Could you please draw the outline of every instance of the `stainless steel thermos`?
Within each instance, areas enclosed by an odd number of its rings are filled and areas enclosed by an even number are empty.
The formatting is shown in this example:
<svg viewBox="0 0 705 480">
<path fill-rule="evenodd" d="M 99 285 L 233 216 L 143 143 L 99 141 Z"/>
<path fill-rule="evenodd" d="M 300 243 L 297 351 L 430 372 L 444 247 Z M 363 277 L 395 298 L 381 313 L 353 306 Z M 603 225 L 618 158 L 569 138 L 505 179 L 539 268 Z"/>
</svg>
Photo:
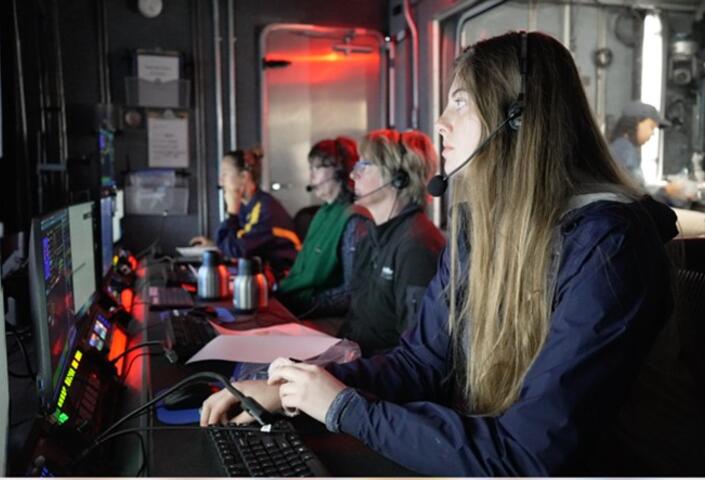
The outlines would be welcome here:
<svg viewBox="0 0 705 480">
<path fill-rule="evenodd" d="M 241 258 L 238 261 L 238 269 L 233 286 L 233 304 L 236 312 L 249 314 L 254 312 L 261 308 L 266 308 L 268 303 L 268 287 L 266 278 L 262 272 L 261 261 L 257 256 L 251 259 Z"/>
<path fill-rule="evenodd" d="M 228 280 L 228 273 L 226 267 L 222 264 L 219 252 L 215 251 L 204 251 L 202 258 L 202 263 L 199 268 L 197 277 L 198 283 L 197 291 L 200 298 L 213 300 L 225 298 L 229 295 Z"/>
</svg>

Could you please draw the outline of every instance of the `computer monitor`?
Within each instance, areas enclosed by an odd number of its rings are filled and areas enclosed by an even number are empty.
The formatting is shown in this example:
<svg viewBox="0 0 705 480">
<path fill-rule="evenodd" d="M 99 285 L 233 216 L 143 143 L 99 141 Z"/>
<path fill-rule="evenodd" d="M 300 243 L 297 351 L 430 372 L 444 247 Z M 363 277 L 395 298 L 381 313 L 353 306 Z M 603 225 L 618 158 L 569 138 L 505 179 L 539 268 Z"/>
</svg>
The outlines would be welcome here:
<svg viewBox="0 0 705 480">
<path fill-rule="evenodd" d="M 101 185 L 104 187 L 111 187 L 115 185 L 114 164 L 114 145 L 113 147 L 114 134 L 112 131 L 102 128 L 98 132 L 99 153 L 101 168 Z"/>
<path fill-rule="evenodd" d="M 116 243 L 122 238 L 121 219 L 125 216 L 124 203 L 124 190 L 119 189 L 116 190 L 116 194 L 114 202 L 113 231 L 113 242 Z"/>
<path fill-rule="evenodd" d="M 88 202 L 69 206 L 68 211 L 70 230 L 70 249 L 74 308 L 74 312 L 83 312 L 88 306 L 90 300 L 96 289 L 96 274 L 94 237 L 93 206 L 93 202 Z"/>
<path fill-rule="evenodd" d="M 9 393 L 8 370 L 8 363 L 6 347 L 6 343 L 4 311 L 4 300 L 1 280 L 0 283 L 0 393 L 0 424 L 0 477 L 4 477 L 6 473 L 6 458 L 8 433 L 9 411 Z M 0 257 L 0 265 L 2 259 Z"/>
<path fill-rule="evenodd" d="M 77 336 L 77 330 L 73 286 L 74 276 L 72 268 L 70 222 L 68 209 L 62 209 L 51 214 L 33 220 L 30 236 L 29 263 L 31 302 L 37 357 L 37 386 L 40 402 L 44 411 L 50 411 L 55 404 L 57 396 L 57 385 L 62 377 Z"/>
<path fill-rule="evenodd" d="M 112 263 L 113 251 L 113 196 L 105 196 L 100 199 L 100 207 L 101 251 L 101 276 L 105 277 L 110 269 Z"/>
</svg>

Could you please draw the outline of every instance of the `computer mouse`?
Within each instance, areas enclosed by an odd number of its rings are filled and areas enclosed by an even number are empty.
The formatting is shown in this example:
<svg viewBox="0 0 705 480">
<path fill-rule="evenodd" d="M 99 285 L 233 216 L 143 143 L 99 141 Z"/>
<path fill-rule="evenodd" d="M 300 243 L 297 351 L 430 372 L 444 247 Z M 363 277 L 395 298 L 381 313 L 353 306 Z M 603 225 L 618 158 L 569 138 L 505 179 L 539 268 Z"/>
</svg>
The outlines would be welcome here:
<svg viewBox="0 0 705 480">
<path fill-rule="evenodd" d="M 207 383 L 194 383 L 186 386 L 176 391 L 171 393 L 164 398 L 163 403 L 164 407 L 169 410 L 176 410 L 200 408 L 203 403 L 209 396 L 218 390 Z"/>
</svg>

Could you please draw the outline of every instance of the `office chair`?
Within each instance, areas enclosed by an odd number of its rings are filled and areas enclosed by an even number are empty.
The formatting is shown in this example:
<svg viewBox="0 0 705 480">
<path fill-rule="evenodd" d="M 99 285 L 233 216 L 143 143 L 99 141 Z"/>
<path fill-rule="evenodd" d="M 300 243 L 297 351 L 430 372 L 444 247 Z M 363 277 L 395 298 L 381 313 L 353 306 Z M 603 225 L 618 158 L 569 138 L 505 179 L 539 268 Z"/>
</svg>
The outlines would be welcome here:
<svg viewBox="0 0 705 480">
<path fill-rule="evenodd" d="M 705 317 L 705 273 L 679 269 L 676 273 L 674 293 L 674 312 L 658 336 L 628 396 L 614 428 L 610 435 L 616 443 L 613 474 L 635 476 L 671 476 L 675 475 L 700 476 L 705 473 L 705 444 L 702 440 L 702 433 L 705 429 Z"/>
<path fill-rule="evenodd" d="M 295 215 L 293 220 L 294 224 L 294 229 L 299 238 L 303 241 L 309 228 L 311 222 L 317 211 L 321 207 L 318 205 L 315 205 L 301 208 Z"/>
</svg>

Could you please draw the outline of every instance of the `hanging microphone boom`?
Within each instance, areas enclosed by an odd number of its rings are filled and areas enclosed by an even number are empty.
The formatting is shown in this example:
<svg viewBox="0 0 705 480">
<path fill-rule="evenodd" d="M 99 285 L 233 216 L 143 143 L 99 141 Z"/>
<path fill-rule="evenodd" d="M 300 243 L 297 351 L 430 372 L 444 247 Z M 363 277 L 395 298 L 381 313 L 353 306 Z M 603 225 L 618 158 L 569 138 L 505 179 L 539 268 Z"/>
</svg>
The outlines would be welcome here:
<svg viewBox="0 0 705 480">
<path fill-rule="evenodd" d="M 447 189 L 449 178 L 454 175 L 464 167 L 471 162 L 474 157 L 506 126 L 510 121 L 514 120 L 522 114 L 521 110 L 516 110 L 509 115 L 502 123 L 491 132 L 488 136 L 470 155 L 467 159 L 449 173 L 442 173 L 431 178 L 427 185 L 427 190 L 429 194 L 435 197 L 439 197 L 443 195 Z"/>
</svg>

